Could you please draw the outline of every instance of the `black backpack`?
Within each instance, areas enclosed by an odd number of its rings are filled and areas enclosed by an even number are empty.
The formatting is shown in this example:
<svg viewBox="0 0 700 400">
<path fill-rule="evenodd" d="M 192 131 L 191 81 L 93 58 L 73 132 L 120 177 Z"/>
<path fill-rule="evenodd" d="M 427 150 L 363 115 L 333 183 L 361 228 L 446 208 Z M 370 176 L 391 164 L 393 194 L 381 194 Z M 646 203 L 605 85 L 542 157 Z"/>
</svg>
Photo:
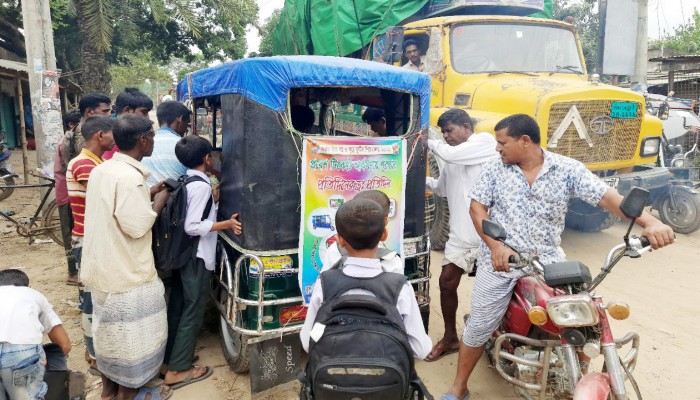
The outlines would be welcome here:
<svg viewBox="0 0 700 400">
<path fill-rule="evenodd" d="M 318 340 L 310 339 L 309 358 L 305 374 L 301 378 L 303 385 L 301 399 L 325 400 L 329 399 L 396 400 L 432 398 L 415 372 L 413 353 L 405 329 L 402 318 L 396 306 L 401 291 L 406 281 L 404 275 L 383 272 L 375 277 L 361 278 L 347 276 L 342 272 L 345 256 L 337 264 L 320 275 L 324 300 L 317 314 L 314 326 L 321 324 L 325 326 Z M 351 289 L 364 289 L 376 295 L 359 294 L 341 295 Z"/>
<path fill-rule="evenodd" d="M 203 178 L 196 176 L 189 176 L 183 175 L 176 181 L 169 179 L 166 183 L 172 190 L 165 206 L 161 211 L 153 227 L 152 236 L 152 247 L 156 268 L 161 278 L 170 276 L 173 271 L 183 267 L 190 261 L 196 258 L 197 250 L 200 236 L 193 237 L 187 234 L 184 229 L 187 207 L 187 184 L 198 181 L 207 183 Z M 201 220 L 207 219 L 213 205 L 213 198 L 210 197 L 205 207 Z"/>
</svg>

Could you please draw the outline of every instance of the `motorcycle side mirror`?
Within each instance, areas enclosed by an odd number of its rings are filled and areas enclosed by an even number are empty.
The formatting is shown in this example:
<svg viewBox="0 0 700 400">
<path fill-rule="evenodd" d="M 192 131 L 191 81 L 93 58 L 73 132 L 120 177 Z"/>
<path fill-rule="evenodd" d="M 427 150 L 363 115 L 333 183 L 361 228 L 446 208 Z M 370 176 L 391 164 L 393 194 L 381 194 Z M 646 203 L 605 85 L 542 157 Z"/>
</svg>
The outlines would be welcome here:
<svg viewBox="0 0 700 400">
<path fill-rule="evenodd" d="M 647 203 L 650 193 L 649 191 L 638 187 L 633 187 L 629 193 L 625 196 L 620 205 L 620 209 L 627 218 L 634 219 L 640 217 Z"/>
<path fill-rule="evenodd" d="M 660 105 L 659 105 L 657 113 L 658 117 L 662 120 L 668 120 L 669 116 L 669 107 L 668 103 L 664 102 Z"/>
<path fill-rule="evenodd" d="M 482 230 L 484 234 L 491 238 L 502 242 L 506 240 L 507 236 L 507 233 L 503 227 L 497 223 L 490 220 L 484 219 L 482 222 Z"/>
</svg>

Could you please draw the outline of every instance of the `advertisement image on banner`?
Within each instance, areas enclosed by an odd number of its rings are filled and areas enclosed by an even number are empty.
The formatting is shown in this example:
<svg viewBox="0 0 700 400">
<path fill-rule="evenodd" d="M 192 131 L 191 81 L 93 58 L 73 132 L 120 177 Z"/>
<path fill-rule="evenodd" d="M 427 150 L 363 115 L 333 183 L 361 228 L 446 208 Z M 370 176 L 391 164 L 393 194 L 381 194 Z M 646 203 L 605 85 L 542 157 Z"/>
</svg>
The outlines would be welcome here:
<svg viewBox="0 0 700 400">
<path fill-rule="evenodd" d="M 343 203 L 352 199 L 357 193 L 367 190 L 380 190 L 388 196 L 391 204 L 387 227 L 388 237 L 381 245 L 402 255 L 402 249 L 404 221 L 406 164 L 405 141 L 400 138 L 339 137 L 331 138 L 306 137 L 303 144 L 301 221 L 299 251 L 299 278 L 301 291 L 305 304 L 309 302 L 314 284 L 323 266 L 327 249 L 336 243 L 335 213 Z"/>
</svg>

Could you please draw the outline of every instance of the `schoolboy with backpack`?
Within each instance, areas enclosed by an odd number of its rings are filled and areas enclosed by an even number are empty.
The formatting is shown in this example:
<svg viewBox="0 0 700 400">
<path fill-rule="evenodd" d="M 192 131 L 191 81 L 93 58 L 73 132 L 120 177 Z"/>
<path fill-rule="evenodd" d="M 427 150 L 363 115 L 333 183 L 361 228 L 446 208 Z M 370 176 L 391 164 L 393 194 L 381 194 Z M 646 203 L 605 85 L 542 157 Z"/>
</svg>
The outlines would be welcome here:
<svg viewBox="0 0 700 400">
<path fill-rule="evenodd" d="M 195 136 L 186 136 L 176 143 L 175 153 L 179 161 L 188 168 L 186 175 L 179 179 L 157 223 L 164 230 L 156 230 L 155 234 L 163 245 L 163 251 L 156 255 L 156 265 L 172 274 L 172 283 L 168 308 L 168 335 L 164 363 L 167 367 L 163 381 L 173 389 L 207 378 L 214 370 L 209 366 L 193 366 L 197 336 L 203 322 L 204 306 L 215 261 L 217 231 L 229 229 L 236 234 L 241 234 L 241 225 L 235 214 L 226 220 L 217 222 L 215 202 L 207 172 L 213 172 L 212 146 L 207 139 Z"/>
<path fill-rule="evenodd" d="M 386 213 L 377 202 L 367 199 L 356 198 L 345 203 L 337 210 L 335 222 L 338 234 L 338 244 L 349 253 L 328 270 L 321 273 L 313 289 L 305 322 L 300 333 L 303 348 L 309 353 L 309 360 L 303 378 L 302 399 L 324 400 L 329 399 L 398 400 L 431 397 L 416 374 L 414 359 L 424 359 L 432 347 L 432 341 L 425 331 L 413 289 L 402 274 L 383 271 L 377 254 L 379 241 L 386 239 L 385 219 Z"/>
</svg>

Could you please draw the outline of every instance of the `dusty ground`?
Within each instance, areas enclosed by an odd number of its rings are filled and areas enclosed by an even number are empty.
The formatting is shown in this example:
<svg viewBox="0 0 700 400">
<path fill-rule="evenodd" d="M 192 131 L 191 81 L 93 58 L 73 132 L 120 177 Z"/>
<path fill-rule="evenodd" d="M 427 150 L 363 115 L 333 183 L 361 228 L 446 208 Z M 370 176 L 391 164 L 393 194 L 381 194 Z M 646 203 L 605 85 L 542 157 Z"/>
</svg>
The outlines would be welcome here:
<svg viewBox="0 0 700 400">
<path fill-rule="evenodd" d="M 645 399 L 700 399 L 695 382 L 700 352 L 696 346 L 699 319 L 697 310 L 700 299 L 695 283 L 696 269 L 700 262 L 700 231 L 690 235 L 678 235 L 677 243 L 671 248 L 645 255 L 640 259 L 622 261 L 599 289 L 608 299 L 622 299 L 631 306 L 631 317 L 625 321 L 612 321 L 613 331 L 619 338 L 629 331 L 637 331 L 642 337 L 642 349 L 635 375 Z M 27 239 L 19 237 L 7 223 L 0 221 L 0 268 L 21 267 L 29 274 L 33 286 L 47 296 L 64 322 L 74 346 L 69 358 L 70 368 L 86 371 L 83 359 L 84 348 L 77 305 L 77 289 L 64 284 L 67 270 L 62 248 L 54 244 L 29 244 Z M 209 326 L 202 331 L 198 349 L 201 363 L 215 367 L 214 378 L 179 389 L 171 399 L 249 399 L 249 376 L 233 374 L 226 365 L 215 331 Z M 566 231 L 563 246 L 569 258 L 581 260 L 596 273 L 610 248 L 621 241 L 625 226 L 619 225 L 600 233 L 588 234 Z M 497 376 L 494 370 L 487 368 L 485 357 L 477 367 L 471 380 L 474 399 L 505 399 L 516 398 L 511 387 Z M 438 396 L 448 388 L 454 376 L 457 357 L 456 353 L 434 363 L 417 362 L 418 371 L 432 394 Z M 39 201 L 37 191 L 21 189 L 0 204 L 0 209 L 13 211 L 22 216 L 31 215 Z M 431 264 L 434 277 L 431 284 L 433 300 L 430 322 L 430 334 L 434 341 L 442 334 L 437 282 L 442 254 L 433 251 Z M 459 317 L 469 311 L 469 300 L 473 278 L 465 278 L 461 286 Z M 263 399 L 293 399 L 299 397 L 291 388 L 256 397 Z M 12 158 L 15 171 L 21 171 L 21 155 L 16 151 Z M 88 376 L 88 384 L 96 383 L 96 378 Z M 33 151 L 29 160 L 36 160 Z M 460 322 L 458 331 L 464 327 Z"/>
</svg>

